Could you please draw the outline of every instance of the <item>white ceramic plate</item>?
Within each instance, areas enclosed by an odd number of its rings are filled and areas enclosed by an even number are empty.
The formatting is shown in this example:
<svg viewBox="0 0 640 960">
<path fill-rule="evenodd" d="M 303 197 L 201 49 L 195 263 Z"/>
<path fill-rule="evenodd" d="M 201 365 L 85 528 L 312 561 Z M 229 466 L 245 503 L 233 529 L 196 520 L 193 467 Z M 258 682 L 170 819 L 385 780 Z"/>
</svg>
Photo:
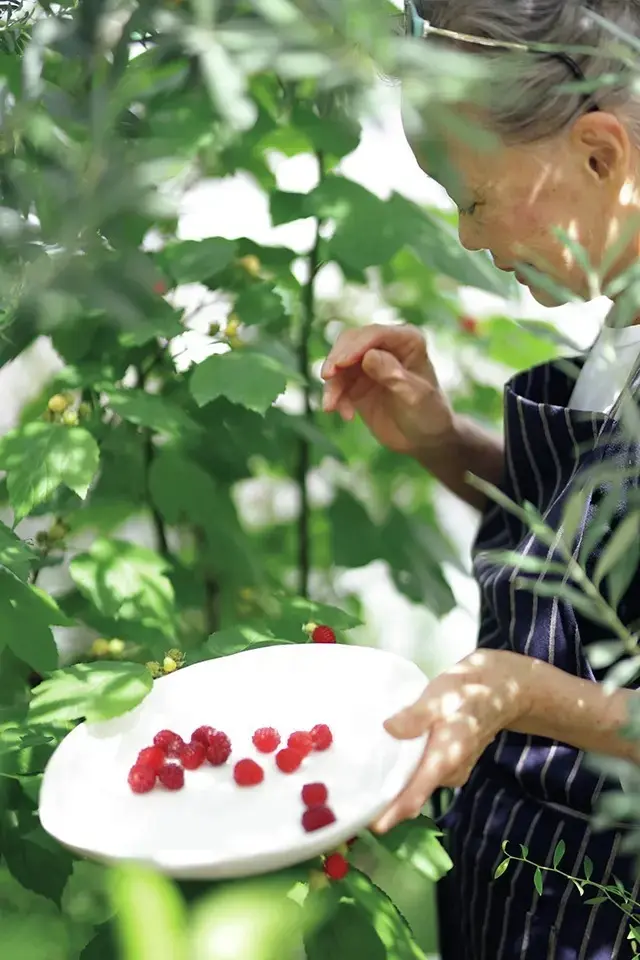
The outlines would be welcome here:
<svg viewBox="0 0 640 960">
<path fill-rule="evenodd" d="M 397 741 L 384 730 L 382 721 L 418 697 L 428 681 L 420 669 L 410 661 L 376 649 L 356 646 L 310 644 L 262 648 L 196 664 L 156 681 L 150 694 L 135 710 L 108 722 L 80 724 L 63 740 L 46 766 L 40 798 L 40 817 L 44 829 L 63 844 L 84 855 L 106 861 L 135 860 L 178 878 L 231 878 L 276 870 L 329 851 L 370 824 L 409 781 L 424 750 L 425 740 Z M 231 737 L 233 753 L 225 766 L 215 768 L 206 763 L 197 771 L 185 771 L 185 788 L 174 793 L 158 787 L 148 794 L 133 795 L 126 778 L 139 750 L 150 744 L 155 733 L 167 727 L 187 738 L 203 723 L 225 731 Z M 263 726 L 276 726 L 284 741 L 295 729 L 309 729 L 317 723 L 329 723 L 335 739 L 328 751 L 311 753 L 296 773 L 287 776 L 277 769 L 272 755 L 260 755 L 250 742 L 254 730 Z M 324 781 L 337 822 L 326 828 L 305 834 L 300 823 L 304 808 L 299 793 L 306 782 Z M 232 779 L 233 763 L 243 757 L 258 759 L 266 771 L 262 785 L 240 789 Z"/>
</svg>

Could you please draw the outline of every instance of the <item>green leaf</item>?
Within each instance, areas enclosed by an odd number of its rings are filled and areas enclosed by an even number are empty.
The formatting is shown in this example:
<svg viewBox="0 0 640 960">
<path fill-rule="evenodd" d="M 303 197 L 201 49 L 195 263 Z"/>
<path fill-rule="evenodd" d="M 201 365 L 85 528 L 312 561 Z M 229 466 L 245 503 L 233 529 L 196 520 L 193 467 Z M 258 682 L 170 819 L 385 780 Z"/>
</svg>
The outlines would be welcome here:
<svg viewBox="0 0 640 960">
<path fill-rule="evenodd" d="M 606 675 L 605 682 L 608 686 L 617 688 L 626 686 L 634 681 L 640 674 L 640 655 L 626 658 L 611 668 Z"/>
<path fill-rule="evenodd" d="M 170 277 L 175 285 L 194 283 L 206 283 L 227 267 L 236 256 L 237 244 L 233 241 L 218 237 L 196 240 L 187 240 L 168 244 L 155 256 L 160 269 Z"/>
<path fill-rule="evenodd" d="M 337 607 L 307 599 L 299 596 L 289 597 L 276 595 L 272 599 L 279 619 L 286 620 L 292 620 L 301 626 L 308 622 L 313 622 L 329 626 L 338 631 L 347 630 L 363 624 L 361 619 Z"/>
<path fill-rule="evenodd" d="M 630 574 L 634 574 L 637 567 L 638 557 L 638 544 L 640 540 L 640 513 L 634 512 L 625 518 L 612 536 L 596 565 L 593 577 L 594 585 L 599 586 L 602 581 L 614 568 L 618 564 L 631 558 L 632 564 Z"/>
<path fill-rule="evenodd" d="M 620 659 L 625 650 L 625 646 L 623 642 L 619 640 L 609 640 L 607 641 L 601 641 L 588 645 L 586 649 L 588 660 L 593 669 L 598 670 L 608 667 Z"/>
<path fill-rule="evenodd" d="M 222 354 L 214 354 L 196 366 L 191 376 L 190 383 L 191 393 L 198 404 L 202 406 L 222 396 L 229 400 L 262 414 L 266 412 L 279 395 L 284 392 L 287 382 L 286 372 L 276 360 L 247 348 L 243 348 Z"/>
<path fill-rule="evenodd" d="M 46 673 L 58 666 L 58 651 L 50 627 L 51 623 L 56 620 L 51 606 L 40 594 L 17 578 L 9 570 L 0 570 L 0 647 L 8 646 L 18 658 L 40 673 Z"/>
<path fill-rule="evenodd" d="M 572 882 L 573 882 L 581 897 L 582 896 L 584 895 L 584 888 L 582 884 L 578 881 L 573 878 L 572 877 Z"/>
<path fill-rule="evenodd" d="M 151 690 L 153 682 L 150 672 L 143 665 L 125 662 L 104 662 L 92 664 L 78 664 L 55 671 L 50 678 L 38 685 L 34 690 L 28 717 L 29 723 L 45 723 L 84 719 L 91 722 L 107 720 L 127 712 L 137 706 Z"/>
<path fill-rule="evenodd" d="M 557 844 L 553 856 L 553 863 L 554 869 L 558 867 L 563 857 L 566 850 L 566 845 L 564 841 L 560 840 Z"/>
<path fill-rule="evenodd" d="M 482 332 L 487 344 L 486 351 L 488 358 L 496 362 L 517 370 L 523 369 L 550 361 L 557 356 L 557 349 L 554 344 L 526 330 L 515 320 L 505 317 L 495 317 L 483 323 Z"/>
<path fill-rule="evenodd" d="M 262 622 L 249 625 L 239 625 L 218 631 L 210 636 L 204 646 L 208 654 L 213 658 L 226 656 L 241 652 L 248 649 L 266 646 L 288 644 L 295 641 L 280 639 L 275 631 L 276 628 L 267 622 Z M 305 642 L 304 636 L 300 630 L 301 637 L 300 642 Z"/>
<path fill-rule="evenodd" d="M 373 920 L 373 925 L 385 948 L 387 960 L 426 960 L 425 954 L 414 939 L 412 932 L 407 922 L 390 898 L 363 873 L 352 866 L 348 875 L 342 883 L 355 902 L 361 906 Z M 366 954 L 345 954 L 345 960 L 349 957 L 366 955 Z"/>
<path fill-rule="evenodd" d="M 136 865 L 119 865 L 113 869 L 110 876 L 112 897 L 121 945 L 120 960 L 187 960 L 185 939 L 186 919 L 186 908 L 177 888 L 168 878 Z M 141 917 L 154 917 L 153 924 L 141 923 Z"/>
<path fill-rule="evenodd" d="M 60 485 L 64 485 L 84 499 L 98 468 L 99 460 L 99 450 L 96 442 L 90 433 L 82 427 L 70 427 L 42 422 L 30 422 L 12 431 L 0 440 L 0 468 L 7 471 L 7 483 L 10 501 L 14 511 L 16 523 L 28 515 L 36 506 L 49 500 Z"/>
<path fill-rule="evenodd" d="M 566 583 L 554 582 L 534 581 L 517 577 L 515 584 L 516 588 L 530 591 L 540 596 L 551 597 L 559 597 L 563 599 L 586 617 L 598 623 L 608 625 L 608 619 L 598 606 L 577 589 L 570 587 Z"/>
<path fill-rule="evenodd" d="M 403 822 L 386 834 L 377 837 L 378 842 L 401 860 L 409 863 L 413 868 L 433 882 L 437 881 L 452 869 L 453 864 L 447 852 L 438 839 L 443 835 L 434 822 L 427 817 L 421 815 L 417 819 Z"/>
<path fill-rule="evenodd" d="M 154 551 L 122 540 L 98 538 L 86 553 L 76 555 L 70 563 L 70 574 L 80 591 L 91 600 L 99 611 L 109 617 L 127 620 L 138 620 L 147 626 L 155 626 L 171 638 L 175 632 L 175 615 L 173 587 L 167 576 L 168 562 Z"/>
<path fill-rule="evenodd" d="M 543 878 L 541 869 L 537 866 L 534 875 L 534 884 L 537 891 L 539 895 L 542 895 L 543 889 Z"/>
<path fill-rule="evenodd" d="M 527 859 L 529 853 L 529 849 L 528 846 L 520 844 L 520 848 L 522 857 L 525 859 Z"/>
<path fill-rule="evenodd" d="M 276 226 L 313 216 L 307 208 L 307 194 L 292 192 L 286 192 L 277 190 L 271 193 L 270 198 L 270 209 L 272 224 Z"/>
<path fill-rule="evenodd" d="M 585 905 L 598 905 L 606 902 L 608 898 L 605 896 L 596 896 L 596 897 L 588 899 L 584 901 Z"/>
<path fill-rule="evenodd" d="M 390 956 L 379 934 L 375 929 L 372 915 L 359 904 L 341 900 L 327 921 L 305 936 L 304 943 L 307 960 L 353 960 L 358 956 L 368 960 L 387 960 Z M 394 955 L 400 957 L 400 952 Z"/>
<path fill-rule="evenodd" d="M 507 859 L 501 862 L 496 869 L 494 873 L 494 879 L 497 879 L 503 875 L 507 870 L 511 861 Z"/>
<path fill-rule="evenodd" d="M 496 551 L 484 551 L 480 556 L 497 565 L 511 566 L 515 569 L 530 573 L 549 573 L 566 574 L 566 565 L 561 563 L 548 561 L 544 558 L 520 553 L 516 551 Z"/>
<path fill-rule="evenodd" d="M 164 397 L 148 393 L 142 390 L 131 390 L 107 388 L 109 403 L 112 409 L 125 420 L 164 435 L 179 438 L 190 432 L 197 432 L 201 428 L 180 407 Z"/>
<path fill-rule="evenodd" d="M 8 568 L 23 581 L 27 579 L 30 572 L 31 566 L 38 556 L 33 550 L 2 522 L 0 522 L 0 565 Z"/>
<path fill-rule="evenodd" d="M 583 865 L 584 873 L 586 880 L 590 880 L 593 873 L 593 869 L 594 865 L 590 857 L 586 856 L 584 858 Z"/>
<path fill-rule="evenodd" d="M 9 830 L 4 833 L 2 853 L 9 871 L 22 886 L 53 901 L 56 905 L 60 907 L 63 891 L 72 871 L 72 858 L 61 846 L 54 852 L 37 842 L 38 834 L 22 836 L 15 830 Z"/>
</svg>

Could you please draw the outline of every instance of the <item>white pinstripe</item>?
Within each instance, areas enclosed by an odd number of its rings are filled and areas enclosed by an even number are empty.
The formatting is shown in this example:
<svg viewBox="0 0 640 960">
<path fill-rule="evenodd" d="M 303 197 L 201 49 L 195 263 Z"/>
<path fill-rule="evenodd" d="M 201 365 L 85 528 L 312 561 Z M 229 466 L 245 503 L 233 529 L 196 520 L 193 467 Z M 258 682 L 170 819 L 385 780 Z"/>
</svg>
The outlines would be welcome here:
<svg viewBox="0 0 640 960">
<path fill-rule="evenodd" d="M 540 898 L 535 886 L 530 909 L 527 913 L 527 918 L 520 955 L 520 960 L 524 960 L 528 952 L 530 933 L 532 915 L 536 903 Z M 552 862 L 552 857 L 566 822 L 561 820 L 558 824 L 554 834 L 551 847 L 545 861 L 544 865 L 548 867 Z"/>
<path fill-rule="evenodd" d="M 498 950 L 498 957 L 502 957 L 503 950 L 508 929 L 508 923 L 510 911 L 508 908 L 504 915 L 501 937 Z M 530 841 L 538 822 L 542 816 L 543 808 L 541 807 L 534 817 L 525 836 L 524 845 L 529 847 Z M 515 884 L 524 866 L 523 862 L 519 862 L 513 872 L 510 887 L 510 891 L 506 902 L 510 905 Z"/>
<path fill-rule="evenodd" d="M 480 940 L 482 951 L 480 960 L 486 960 L 486 943 L 491 904 L 496 881 L 494 881 L 489 888 L 486 912 Z M 507 838 L 517 815 L 524 804 L 524 800 L 518 800 L 513 806 L 505 830 L 505 836 Z M 492 878 L 498 865 L 504 857 L 502 849 L 494 862 L 491 872 Z"/>
<path fill-rule="evenodd" d="M 590 937 L 600 905 L 596 903 L 591 909 L 589 918 L 581 945 L 578 960 L 585 960 Z M 609 881 L 620 843 L 620 835 L 616 835 L 612 847 L 610 856 L 603 875 L 598 882 L 607 885 Z"/>
</svg>

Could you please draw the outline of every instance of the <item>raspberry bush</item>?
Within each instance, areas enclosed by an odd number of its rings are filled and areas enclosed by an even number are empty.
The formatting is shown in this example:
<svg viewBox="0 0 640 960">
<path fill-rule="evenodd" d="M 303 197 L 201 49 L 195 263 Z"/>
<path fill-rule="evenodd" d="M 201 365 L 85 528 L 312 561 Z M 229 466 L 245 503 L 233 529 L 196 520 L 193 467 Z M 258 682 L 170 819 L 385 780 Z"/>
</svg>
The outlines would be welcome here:
<svg viewBox="0 0 640 960">
<path fill-rule="evenodd" d="M 376 295 L 412 324 L 428 325 L 444 344 L 457 348 L 465 376 L 456 403 L 492 420 L 500 409 L 499 394 L 473 374 L 478 350 L 505 364 L 541 361 L 555 350 L 502 316 L 471 326 L 457 299 L 458 284 L 506 294 L 507 288 L 483 258 L 459 249 L 446 215 L 422 209 L 397 194 L 383 200 L 343 175 L 339 163 L 359 146 L 361 112 L 378 74 L 423 74 L 426 62 L 390 36 L 387 4 L 352 0 L 308 7 L 291 2 L 72 1 L 55 7 L 10 4 L 0 39 L 1 154 L 0 268 L 2 323 L 0 366 L 29 364 L 45 345 L 53 356 L 46 374 L 29 373 L 30 396 L 0 440 L 0 713 L 1 732 L 0 941 L 6 955 L 54 960 L 161 957 L 149 943 L 195 958 L 219 921 L 250 916 L 252 960 L 293 957 L 302 937 L 309 959 L 352 957 L 354 942 L 368 958 L 422 958 L 431 930 L 414 935 L 393 899 L 407 883 L 434 882 L 450 865 L 433 824 L 423 816 L 379 841 L 367 833 L 349 850 L 350 867 L 339 882 L 313 888 L 308 877 L 322 874 L 322 860 L 248 884 L 177 885 L 134 868 L 111 869 L 73 857 L 46 836 L 37 820 L 37 797 L 43 768 L 54 747 L 76 722 L 114 717 L 141 702 L 156 679 L 197 661 L 264 644 L 313 642 L 304 625 L 321 625 L 320 639 L 346 642 L 361 619 L 357 598 L 338 592 L 336 572 L 383 560 L 404 595 L 441 617 L 455 604 L 442 564 L 459 560 L 436 518 L 432 486 L 420 468 L 378 447 L 360 424 L 320 417 L 318 366 L 340 327 L 360 322 L 352 298 Z M 202 181 L 244 175 L 266 196 L 273 226 L 305 222 L 310 240 L 299 247 L 218 236 L 190 239 L 178 230 L 181 203 Z M 270 511 L 251 523 L 243 504 L 256 483 L 290 485 L 296 493 L 293 516 Z M 275 171 L 278 157 L 310 157 L 317 181 L 305 194 L 281 189 Z M 442 56 L 429 106 L 440 110 L 455 79 Z M 223 762 L 225 743 L 210 745 L 203 731 L 209 762 Z M 340 293 L 323 296 L 320 279 L 338 275 Z M 175 764 L 157 775 L 169 788 L 179 787 Z M 309 479 L 322 477 L 331 494 L 319 499 Z M 314 748 L 326 749 L 331 737 L 318 727 Z M 134 790 L 154 786 L 136 772 Z M 186 749 L 175 740 L 168 756 Z"/>
</svg>

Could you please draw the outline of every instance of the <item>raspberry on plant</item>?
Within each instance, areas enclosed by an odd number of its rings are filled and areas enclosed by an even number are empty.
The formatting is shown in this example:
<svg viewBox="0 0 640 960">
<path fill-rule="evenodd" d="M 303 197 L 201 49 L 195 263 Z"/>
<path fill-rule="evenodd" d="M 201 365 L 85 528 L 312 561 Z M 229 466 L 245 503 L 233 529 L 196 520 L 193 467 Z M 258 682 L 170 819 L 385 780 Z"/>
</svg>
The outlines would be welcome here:
<svg viewBox="0 0 640 960">
<path fill-rule="evenodd" d="M 270 753 L 277 749 L 281 741 L 280 735 L 276 729 L 272 727 L 264 727 L 256 730 L 252 737 L 252 741 L 257 750 L 263 753 Z"/>
<path fill-rule="evenodd" d="M 290 747 L 285 747 L 276 754 L 275 760 L 276 764 L 281 771 L 288 774 L 296 771 L 300 766 L 304 758 L 300 752 Z"/>
<path fill-rule="evenodd" d="M 183 746 L 179 755 L 179 759 L 182 765 L 185 769 L 192 770 L 198 769 L 206 759 L 207 748 L 200 741 L 193 741 Z"/>
<path fill-rule="evenodd" d="M 48 409 L 53 413 L 63 413 L 69 405 L 69 400 L 64 394 L 55 394 L 48 400 Z"/>
<path fill-rule="evenodd" d="M 194 730 L 191 736 L 191 741 L 197 741 L 202 743 L 206 747 L 208 746 L 211 736 L 216 733 L 215 729 L 211 726 L 203 725 Z"/>
<path fill-rule="evenodd" d="M 131 789 L 135 793 L 140 794 L 148 792 L 153 789 L 156 782 L 156 771 L 147 765 L 140 765 L 136 764 L 130 770 L 128 776 L 128 783 Z"/>
<path fill-rule="evenodd" d="M 313 748 L 317 751 L 323 751 L 329 748 L 333 741 L 333 736 L 331 730 L 327 724 L 317 724 L 311 729 L 310 734 L 313 744 Z"/>
<path fill-rule="evenodd" d="M 184 769 L 177 763 L 165 763 L 160 769 L 158 773 L 158 780 L 167 790 L 176 790 L 181 789 L 184 785 Z"/>
<path fill-rule="evenodd" d="M 157 772 L 163 764 L 165 760 L 165 753 L 160 747 L 156 746 L 143 748 L 139 753 L 135 766 L 140 765 L 149 766 L 153 771 Z"/>
<path fill-rule="evenodd" d="M 307 808 L 302 815 L 302 823 L 303 829 L 307 832 L 312 832 L 330 825 L 336 821 L 335 814 L 327 805 Z"/>
<path fill-rule="evenodd" d="M 153 740 L 154 745 L 159 747 L 164 750 L 166 756 L 173 757 L 178 757 L 181 749 L 185 745 L 182 737 L 170 730 L 163 730 L 156 734 Z"/>
<path fill-rule="evenodd" d="M 304 785 L 301 792 L 301 797 L 303 802 L 307 807 L 320 806 L 325 805 L 328 797 L 328 790 L 325 784 L 318 782 Z"/>
<path fill-rule="evenodd" d="M 207 759 L 212 765 L 217 766 L 224 764 L 231 754 L 231 742 L 228 736 L 223 732 L 217 730 L 210 736 L 207 747 Z"/>
<path fill-rule="evenodd" d="M 297 751 L 303 755 L 303 757 L 308 755 L 314 748 L 314 742 L 310 733 L 303 731 L 296 731 L 290 735 L 287 742 L 287 746 Z"/>
<path fill-rule="evenodd" d="M 235 764 L 233 772 L 233 776 L 235 781 L 238 786 L 254 786 L 260 784 L 264 779 L 264 770 L 257 762 L 251 759 L 242 759 Z"/>
<path fill-rule="evenodd" d="M 331 627 L 324 625 L 320 625 L 315 627 L 311 635 L 314 643 L 332 644 L 337 642 L 335 632 Z"/>
<path fill-rule="evenodd" d="M 341 880 L 346 876 L 349 871 L 349 863 L 341 853 L 337 852 L 330 855 L 325 859 L 324 866 L 325 875 L 332 880 Z"/>
</svg>

